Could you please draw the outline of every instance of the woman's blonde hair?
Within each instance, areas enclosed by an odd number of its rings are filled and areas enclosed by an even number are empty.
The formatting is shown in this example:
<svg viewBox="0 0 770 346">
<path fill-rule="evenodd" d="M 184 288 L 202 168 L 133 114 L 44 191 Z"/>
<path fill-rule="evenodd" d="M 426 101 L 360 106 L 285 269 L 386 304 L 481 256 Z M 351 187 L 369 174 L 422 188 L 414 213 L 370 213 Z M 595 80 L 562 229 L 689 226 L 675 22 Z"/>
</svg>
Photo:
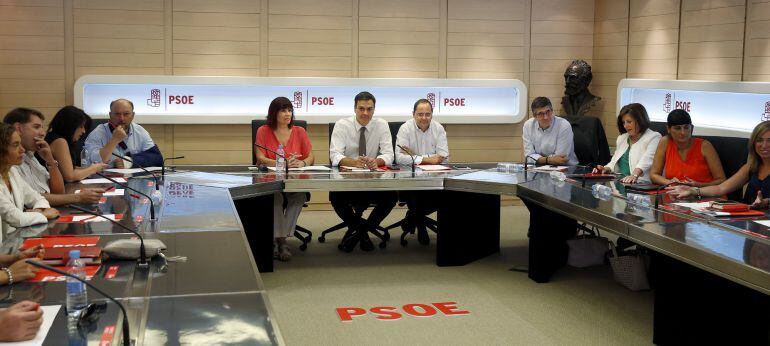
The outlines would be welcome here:
<svg viewBox="0 0 770 346">
<path fill-rule="evenodd" d="M 750 137 L 749 143 L 747 163 L 749 166 L 751 172 L 757 172 L 760 164 L 762 163 L 761 159 L 756 151 L 755 146 L 756 143 L 759 139 L 762 134 L 770 130 L 770 121 L 765 121 L 758 124 L 754 129 Z"/>
</svg>

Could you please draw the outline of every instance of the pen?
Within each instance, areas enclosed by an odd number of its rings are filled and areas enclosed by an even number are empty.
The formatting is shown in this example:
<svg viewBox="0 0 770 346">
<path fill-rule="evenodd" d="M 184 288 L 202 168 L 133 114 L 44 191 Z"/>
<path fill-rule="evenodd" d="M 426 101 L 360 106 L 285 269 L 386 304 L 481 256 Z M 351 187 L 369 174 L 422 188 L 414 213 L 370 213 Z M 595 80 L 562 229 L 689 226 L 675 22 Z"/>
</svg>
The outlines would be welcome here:
<svg viewBox="0 0 770 346">
<path fill-rule="evenodd" d="M 107 192 L 111 191 L 115 189 L 115 186 L 113 185 L 109 187 L 104 191 Z"/>
</svg>

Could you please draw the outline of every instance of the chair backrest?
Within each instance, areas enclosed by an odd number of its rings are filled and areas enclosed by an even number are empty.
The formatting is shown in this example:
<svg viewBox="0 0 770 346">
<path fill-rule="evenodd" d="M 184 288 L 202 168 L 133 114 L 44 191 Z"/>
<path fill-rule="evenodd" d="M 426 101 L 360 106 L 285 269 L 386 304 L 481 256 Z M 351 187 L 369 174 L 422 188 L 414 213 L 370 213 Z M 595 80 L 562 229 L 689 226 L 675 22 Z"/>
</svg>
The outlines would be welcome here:
<svg viewBox="0 0 770 346">
<path fill-rule="evenodd" d="M 391 135 L 391 143 L 395 153 L 395 149 L 396 137 L 397 133 L 401 126 L 404 122 L 388 122 L 389 128 Z M 330 144 L 335 123 L 329 123 L 328 132 L 329 130 L 329 142 Z M 394 162 L 391 163 L 395 163 L 395 158 L 395 154 L 394 154 L 393 161 L 394 159 Z"/>
<path fill-rule="evenodd" d="M 668 135 L 667 124 L 666 122 L 651 122 L 650 125 L 650 129 L 659 133 L 663 136 L 664 136 Z"/>
<path fill-rule="evenodd" d="M 748 139 L 744 138 L 713 136 L 697 136 L 709 141 L 715 149 L 719 157 L 727 178 L 733 175 L 747 162 L 748 150 Z M 742 190 L 738 190 L 727 195 L 730 200 L 742 200 Z"/>
<path fill-rule="evenodd" d="M 563 117 L 570 122 L 573 131 L 574 151 L 578 159 L 580 165 L 599 164 L 604 164 L 610 161 L 609 147 L 601 121 L 597 117 L 572 115 Z"/>
<path fill-rule="evenodd" d="M 257 165 L 256 151 L 256 147 L 253 145 L 256 141 L 256 137 L 258 129 L 262 126 L 266 124 L 266 119 L 254 119 L 251 123 L 251 144 L 250 144 L 252 151 L 252 165 Z M 295 119 L 293 124 L 295 126 L 299 126 L 307 130 L 307 121 L 303 120 L 299 120 Z"/>
</svg>

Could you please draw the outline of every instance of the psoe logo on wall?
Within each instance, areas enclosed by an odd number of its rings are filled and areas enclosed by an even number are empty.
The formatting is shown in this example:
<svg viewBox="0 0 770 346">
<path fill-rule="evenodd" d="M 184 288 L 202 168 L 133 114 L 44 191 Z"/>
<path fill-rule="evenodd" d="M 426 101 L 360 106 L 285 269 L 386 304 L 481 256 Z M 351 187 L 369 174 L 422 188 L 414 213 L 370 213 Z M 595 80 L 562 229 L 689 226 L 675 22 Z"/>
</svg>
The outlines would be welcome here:
<svg viewBox="0 0 770 346">
<path fill-rule="evenodd" d="M 146 101 L 148 106 L 153 107 L 159 107 L 161 103 L 161 94 L 160 89 L 155 88 L 157 89 L 151 89 L 150 94 L 150 98 Z"/>
<path fill-rule="evenodd" d="M 762 114 L 761 121 L 766 121 L 770 120 L 770 101 L 766 101 L 764 107 L 764 113 Z"/>
<path fill-rule="evenodd" d="M 294 91 L 293 95 L 293 99 L 292 103 L 295 109 L 296 108 L 302 108 L 303 102 L 303 95 L 302 91 Z"/>
<path fill-rule="evenodd" d="M 668 113 L 671 112 L 673 104 L 673 96 L 671 92 L 665 94 L 664 100 L 663 107 L 664 112 Z"/>
</svg>

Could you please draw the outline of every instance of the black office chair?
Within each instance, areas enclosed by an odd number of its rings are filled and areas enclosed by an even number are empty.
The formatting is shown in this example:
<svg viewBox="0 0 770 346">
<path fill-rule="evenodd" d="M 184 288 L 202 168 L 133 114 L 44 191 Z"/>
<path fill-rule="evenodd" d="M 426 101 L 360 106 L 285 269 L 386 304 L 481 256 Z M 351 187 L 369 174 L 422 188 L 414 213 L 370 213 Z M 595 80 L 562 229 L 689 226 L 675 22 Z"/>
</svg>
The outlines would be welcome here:
<svg viewBox="0 0 770 346">
<path fill-rule="evenodd" d="M 305 228 L 297 224 L 293 235 L 303 243 L 299 247 L 301 251 L 307 250 L 307 244 L 311 242 L 312 238 L 312 232 Z M 251 143 L 252 153 L 252 166 L 257 164 L 256 148 L 254 145 L 256 138 L 257 131 L 261 126 L 266 124 L 266 119 L 256 119 L 251 121 L 251 127 L 252 139 Z M 303 120 L 298 120 L 294 119 L 294 126 L 299 126 L 305 129 L 307 128 L 307 122 Z M 310 201 L 310 193 L 307 193 L 307 200 Z M 284 197 L 284 209 L 286 206 L 287 200 Z M 307 202 L 302 207 L 308 207 Z"/>
<path fill-rule="evenodd" d="M 735 174 L 747 161 L 748 151 L 748 139 L 744 138 L 713 136 L 697 136 L 709 141 L 715 149 L 719 157 L 726 176 L 728 178 Z M 743 190 L 739 189 L 727 195 L 730 200 L 741 201 L 743 197 Z M 747 201 L 750 203 L 754 201 Z"/>
<path fill-rule="evenodd" d="M 387 246 L 386 242 L 390 239 L 390 235 L 388 229 L 379 226 L 374 230 L 370 230 L 370 232 L 381 241 L 379 245 L 380 248 L 384 248 Z M 325 236 L 328 234 L 339 230 L 348 227 L 347 223 L 343 220 L 342 222 L 327 229 L 322 232 L 318 239 L 319 242 L 324 243 L 326 239 Z M 363 213 L 368 208 L 364 207 L 359 208 L 355 208 L 353 213 L 361 219 L 363 219 Z M 328 128 L 329 138 L 329 142 L 331 142 L 332 135 L 335 123 L 329 123 Z M 391 134 L 392 132 L 392 126 L 391 128 Z"/>
<path fill-rule="evenodd" d="M 606 136 L 601 120 L 595 117 L 587 116 L 578 116 L 573 115 L 563 117 L 570 122 L 573 131 L 574 151 L 578 159 L 580 165 L 588 165 L 605 164 L 610 161 L 611 157 Z"/>
</svg>

